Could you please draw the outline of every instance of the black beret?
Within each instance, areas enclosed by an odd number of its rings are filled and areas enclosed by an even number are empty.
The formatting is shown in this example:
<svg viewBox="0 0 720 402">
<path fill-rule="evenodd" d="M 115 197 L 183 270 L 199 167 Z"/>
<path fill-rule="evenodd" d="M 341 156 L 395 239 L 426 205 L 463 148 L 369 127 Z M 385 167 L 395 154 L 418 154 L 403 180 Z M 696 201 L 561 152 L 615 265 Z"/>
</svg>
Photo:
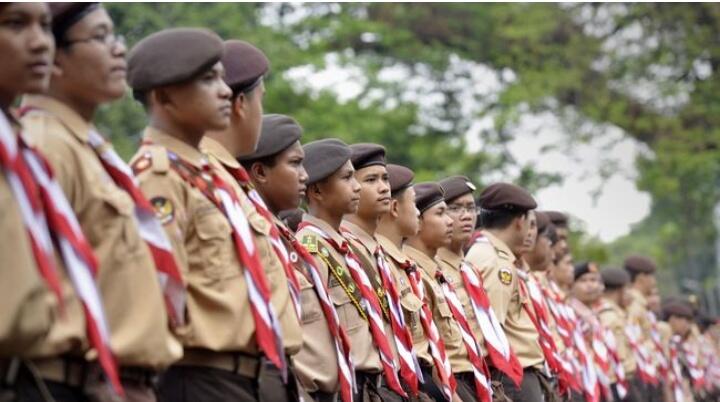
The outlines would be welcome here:
<svg viewBox="0 0 720 402">
<path fill-rule="evenodd" d="M 536 218 L 536 222 L 538 233 L 542 233 L 552 224 L 546 212 L 537 211 L 535 212 Z"/>
<path fill-rule="evenodd" d="M 370 143 L 358 143 L 350 145 L 350 148 L 352 152 L 351 158 L 353 166 L 357 170 L 367 167 L 377 165 L 386 166 L 385 155 L 385 148 L 381 145 Z"/>
<path fill-rule="evenodd" d="M 684 302 L 673 301 L 666 303 L 661 307 L 664 317 L 668 318 L 671 316 L 676 316 L 683 317 L 689 319 L 693 319 L 694 315 L 693 309 L 688 303 Z"/>
<path fill-rule="evenodd" d="M 641 273 L 648 274 L 653 274 L 656 270 L 656 266 L 654 262 L 649 258 L 643 256 L 637 255 L 631 255 L 625 259 L 624 264 L 624 268 L 629 272 L 633 274 L 637 274 Z"/>
<path fill-rule="evenodd" d="M 432 182 L 426 182 L 422 183 L 419 183 L 413 186 L 415 193 L 415 203 L 417 208 L 421 214 L 428 209 L 439 203 L 444 201 L 444 193 L 441 186 L 439 184 Z"/>
<path fill-rule="evenodd" d="M 568 226 L 569 219 L 567 214 L 557 211 L 544 211 L 548 216 L 551 223 L 558 227 L 564 228 Z"/>
<path fill-rule="evenodd" d="M 438 183 L 442 188 L 445 194 L 445 200 L 448 202 L 463 195 L 471 193 L 477 189 L 468 178 L 464 176 L 458 175 L 456 176 L 452 176 L 439 181 Z"/>
<path fill-rule="evenodd" d="M 250 89 L 259 83 L 261 78 L 266 74 L 269 69 L 269 61 L 265 55 L 261 50 L 249 43 L 241 40 L 228 40 L 224 42 L 225 48 L 225 53 L 222 59 L 222 63 L 225 69 L 225 83 L 235 91 L 245 91 Z"/>
<path fill-rule="evenodd" d="M 491 210 L 520 211 L 526 211 L 536 209 L 537 203 L 528 191 L 516 185 L 508 183 L 495 183 L 485 188 L 481 193 L 479 197 L 479 204 L 482 209 Z"/>
<path fill-rule="evenodd" d="M 599 271 L 596 264 L 593 262 L 584 262 L 574 265 L 574 280 L 578 280 L 582 276 L 588 273 L 598 273 Z"/>
<path fill-rule="evenodd" d="M 305 153 L 305 157 L 303 163 L 308 175 L 307 185 L 313 184 L 330 176 L 346 163 L 350 158 L 351 154 L 351 150 L 345 143 L 338 139 L 333 138 L 329 138 L 311 142 L 303 146 Z"/>
<path fill-rule="evenodd" d="M 630 278 L 629 274 L 625 270 L 618 268 L 611 267 L 613 268 L 606 268 L 601 271 L 601 276 L 606 288 L 611 289 L 617 289 L 621 288 L 630 282 Z"/>
<path fill-rule="evenodd" d="M 196 28 L 171 28 L 154 33 L 138 42 L 129 53 L 128 60 L 128 82 L 131 88 L 136 91 L 144 91 L 167 85 L 185 82 L 206 71 L 219 61 L 223 54 L 223 42 L 216 34 L 209 30 Z"/>
<path fill-rule="evenodd" d="M 394 195 L 403 190 L 410 187 L 414 178 L 414 174 L 412 170 L 406 167 L 400 165 L 394 164 L 387 164 L 387 169 L 391 190 L 391 194 Z"/>
<path fill-rule="evenodd" d="M 252 161 L 280 153 L 292 145 L 301 138 L 303 130 L 297 122 L 292 118 L 288 116 L 277 114 L 269 114 L 263 116 L 261 133 L 259 138 L 257 147 L 255 152 L 251 154 L 240 156 L 238 161 Z"/>
<path fill-rule="evenodd" d="M 61 44 L 64 35 L 72 26 L 78 22 L 85 16 L 100 7 L 100 3 L 96 2 L 90 2 L 86 3 L 80 2 L 48 2 L 52 17 L 52 32 L 56 40 Z"/>
</svg>

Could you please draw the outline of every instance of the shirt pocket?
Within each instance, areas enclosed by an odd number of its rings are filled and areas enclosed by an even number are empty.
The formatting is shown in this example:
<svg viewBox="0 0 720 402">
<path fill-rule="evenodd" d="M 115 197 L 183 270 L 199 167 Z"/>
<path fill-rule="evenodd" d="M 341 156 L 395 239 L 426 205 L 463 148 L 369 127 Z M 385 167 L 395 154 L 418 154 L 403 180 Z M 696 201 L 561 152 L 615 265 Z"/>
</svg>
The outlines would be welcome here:
<svg viewBox="0 0 720 402">
<path fill-rule="evenodd" d="M 404 319 L 406 324 L 409 328 L 413 339 L 420 339 L 424 336 L 424 332 L 420 318 L 421 309 L 423 305 L 422 301 L 413 293 L 408 293 L 400 299 L 400 303 L 403 310 Z"/>
<path fill-rule="evenodd" d="M 102 204 L 101 208 L 103 212 L 90 218 L 90 224 L 97 230 L 91 230 L 93 238 L 92 243 L 102 262 L 104 253 L 109 252 L 113 261 L 129 260 L 136 257 L 139 253 L 143 243 L 138 226 L 134 217 L 135 203 L 126 192 L 116 188 L 108 188 L 97 196 Z"/>
<path fill-rule="evenodd" d="M 304 277 L 302 273 L 296 272 L 300 286 L 301 297 L 302 317 L 301 321 L 303 325 L 312 323 L 318 320 L 322 317 L 322 308 L 321 303 L 315 291 L 314 285 Z"/>
<path fill-rule="evenodd" d="M 338 284 L 339 285 L 329 288 L 329 293 L 337 312 L 341 323 L 348 333 L 353 333 L 362 328 L 364 319 L 358 311 L 355 305 L 345 291 L 342 286 Z"/>
<path fill-rule="evenodd" d="M 437 311 L 439 315 L 436 319 L 439 323 L 441 327 L 441 337 L 447 342 L 456 342 L 460 339 L 461 335 L 458 325 L 459 325 L 455 320 L 448 304 L 447 299 L 437 299 Z"/>
<path fill-rule="evenodd" d="M 238 264 L 233 264 L 231 259 L 239 257 L 234 249 L 234 242 L 232 238 L 230 225 L 220 211 L 215 209 L 201 214 L 196 214 L 194 218 L 194 223 L 196 232 L 199 242 L 197 250 L 201 263 L 200 263 L 202 274 L 209 282 L 215 282 L 239 275 Z"/>
</svg>

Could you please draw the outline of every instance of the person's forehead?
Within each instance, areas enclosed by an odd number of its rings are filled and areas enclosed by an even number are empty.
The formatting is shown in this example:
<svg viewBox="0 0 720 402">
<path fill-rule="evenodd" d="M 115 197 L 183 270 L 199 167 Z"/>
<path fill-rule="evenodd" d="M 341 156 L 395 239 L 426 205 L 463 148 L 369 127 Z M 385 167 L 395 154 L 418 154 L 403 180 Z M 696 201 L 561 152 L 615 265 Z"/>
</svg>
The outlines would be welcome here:
<svg viewBox="0 0 720 402">
<path fill-rule="evenodd" d="M 114 27 L 113 22 L 106 10 L 102 6 L 92 11 L 83 17 L 67 31 L 89 31 L 102 28 L 111 29 Z"/>
<path fill-rule="evenodd" d="M 468 193 L 458 197 L 447 204 L 450 205 L 471 205 L 469 204 L 475 205 L 475 202 L 473 197 L 471 193 Z"/>
<path fill-rule="evenodd" d="M 47 3 L 42 2 L 36 3 L 23 3 L 13 2 L 11 3 L 6 3 L 0 4 L 0 15 L 6 15 L 11 13 L 15 13 L 35 15 L 48 15 L 49 17 L 50 12 Z"/>
</svg>

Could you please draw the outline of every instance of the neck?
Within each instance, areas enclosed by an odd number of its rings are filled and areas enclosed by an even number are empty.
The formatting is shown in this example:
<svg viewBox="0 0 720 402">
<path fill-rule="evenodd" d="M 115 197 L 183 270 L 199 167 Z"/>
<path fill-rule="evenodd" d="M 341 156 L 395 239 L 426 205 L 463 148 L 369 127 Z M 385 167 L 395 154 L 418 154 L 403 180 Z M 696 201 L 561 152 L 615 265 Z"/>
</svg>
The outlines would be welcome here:
<svg viewBox="0 0 720 402">
<path fill-rule="evenodd" d="M 213 139 L 223 145 L 223 146 L 229 153 L 235 157 L 239 154 L 238 146 L 235 142 L 235 138 L 238 136 L 233 135 L 232 126 L 231 124 L 227 129 L 219 131 L 209 131 L 204 134 L 208 137 Z"/>
<path fill-rule="evenodd" d="M 396 225 L 392 222 L 387 219 L 381 219 L 378 224 L 377 228 L 376 233 L 381 234 L 393 243 L 397 248 L 401 248 L 402 244 L 403 237 L 400 233 Z"/>
<path fill-rule="evenodd" d="M 646 295 L 642 287 L 636 282 L 637 283 L 633 283 L 633 289 L 637 290 L 638 292 L 644 296 L 646 296 Z"/>
<path fill-rule="evenodd" d="M 376 232 L 378 224 L 378 218 L 366 219 L 356 214 L 352 214 L 345 217 L 346 220 L 354 224 L 362 229 L 367 233 L 372 236 Z"/>
<path fill-rule="evenodd" d="M 464 255 L 463 248 L 467 240 L 453 239 L 450 244 L 450 245 L 446 247 L 455 254 L 460 255 Z"/>
<path fill-rule="evenodd" d="M 418 236 L 414 236 L 407 240 L 408 245 L 420 251 L 424 254 L 433 259 L 437 253 L 437 248 L 430 247 L 421 240 Z"/>
<path fill-rule="evenodd" d="M 500 240 L 506 245 L 508 246 L 513 253 L 515 253 L 515 250 L 513 246 L 512 239 L 513 241 L 510 231 L 505 229 L 486 229 L 486 231 L 490 233 L 494 236 Z"/>
<path fill-rule="evenodd" d="M 61 102 L 80 115 L 84 119 L 89 122 L 93 120 L 96 111 L 99 105 L 95 103 L 87 102 L 72 96 L 64 91 L 59 91 L 51 87 L 47 94 L 49 96 Z"/>
<path fill-rule="evenodd" d="M 615 291 L 606 291 L 604 295 L 604 298 L 618 305 L 619 307 L 620 303 L 620 293 Z"/>
<path fill-rule="evenodd" d="M 334 213 L 318 206 L 313 203 L 309 207 L 309 213 L 316 218 L 325 222 L 338 232 L 343 218 L 343 214 Z"/>
<path fill-rule="evenodd" d="M 185 127 L 170 119 L 165 118 L 162 116 L 157 116 L 153 114 L 150 119 L 150 126 L 166 133 L 198 150 L 201 141 L 204 135 L 204 131 L 200 130 L 192 129 Z"/>
</svg>

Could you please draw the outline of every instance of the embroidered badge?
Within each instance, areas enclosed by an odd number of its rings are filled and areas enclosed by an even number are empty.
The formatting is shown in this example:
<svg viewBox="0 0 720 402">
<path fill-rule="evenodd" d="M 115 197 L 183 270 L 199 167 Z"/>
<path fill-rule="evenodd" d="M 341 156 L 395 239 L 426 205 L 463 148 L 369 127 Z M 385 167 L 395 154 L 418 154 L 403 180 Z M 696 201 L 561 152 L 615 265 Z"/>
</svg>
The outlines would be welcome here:
<svg viewBox="0 0 720 402">
<path fill-rule="evenodd" d="M 513 276 L 512 271 L 508 268 L 501 268 L 498 273 L 499 279 L 504 285 L 510 285 L 512 282 Z"/>
<path fill-rule="evenodd" d="M 164 197 L 153 197 L 150 201 L 155 211 L 155 215 L 161 224 L 167 224 L 173 221 L 175 212 L 174 207 L 171 201 Z"/>
</svg>

